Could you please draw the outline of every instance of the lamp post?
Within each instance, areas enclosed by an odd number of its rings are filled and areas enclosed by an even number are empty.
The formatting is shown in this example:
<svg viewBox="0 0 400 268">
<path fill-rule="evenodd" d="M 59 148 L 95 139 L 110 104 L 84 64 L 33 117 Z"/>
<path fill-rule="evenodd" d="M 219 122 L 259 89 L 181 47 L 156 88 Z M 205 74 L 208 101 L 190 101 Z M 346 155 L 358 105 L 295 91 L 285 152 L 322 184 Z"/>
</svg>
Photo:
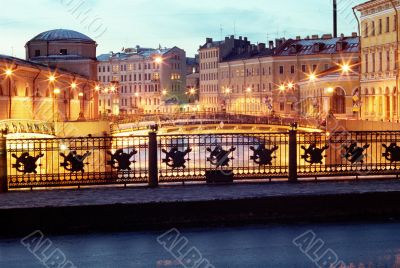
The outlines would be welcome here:
<svg viewBox="0 0 400 268">
<path fill-rule="evenodd" d="M 79 118 L 80 120 L 84 120 L 84 94 L 83 92 L 79 92 L 78 96 L 80 100 L 80 111 Z"/>
<path fill-rule="evenodd" d="M 247 103 L 248 105 L 247 101 L 248 97 L 247 99 L 247 94 L 251 94 L 252 90 L 249 86 L 246 90 L 245 95 L 245 113 L 246 115 L 248 111 L 246 110 L 248 110 L 247 105 L 248 107 Z"/>
<path fill-rule="evenodd" d="M 5 72 L 6 77 L 8 81 L 8 93 L 9 97 L 8 102 L 8 119 L 11 119 L 12 108 L 12 104 L 11 87 L 11 79 L 13 72 L 13 70 L 11 69 L 7 69 Z"/>
<path fill-rule="evenodd" d="M 56 107 L 57 97 L 61 92 L 59 88 L 55 88 L 53 91 L 53 122 L 59 121 L 58 120 L 58 102 L 57 105 L 57 112 L 55 111 Z"/>
</svg>

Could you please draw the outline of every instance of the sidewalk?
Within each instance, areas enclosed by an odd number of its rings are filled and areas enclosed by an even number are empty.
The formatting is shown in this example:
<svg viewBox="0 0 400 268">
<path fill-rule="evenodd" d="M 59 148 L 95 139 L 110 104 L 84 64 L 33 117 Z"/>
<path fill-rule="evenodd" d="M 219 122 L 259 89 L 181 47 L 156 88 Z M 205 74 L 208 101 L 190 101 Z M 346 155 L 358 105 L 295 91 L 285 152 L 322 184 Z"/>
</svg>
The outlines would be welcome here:
<svg viewBox="0 0 400 268">
<path fill-rule="evenodd" d="M 205 201 L 255 199 L 259 198 L 301 196 L 312 196 L 373 193 L 400 192 L 400 181 L 386 181 L 371 181 L 315 182 L 304 182 L 296 184 L 282 183 L 246 184 L 220 185 L 196 185 L 162 186 L 156 189 L 142 188 L 105 188 L 73 190 L 26 191 L 24 192 L 11 192 L 0 195 L 0 210 L 8 209 L 27 208 L 50 208 L 84 206 L 99 206 L 121 204 L 138 204 L 161 203 L 188 202 Z"/>
</svg>

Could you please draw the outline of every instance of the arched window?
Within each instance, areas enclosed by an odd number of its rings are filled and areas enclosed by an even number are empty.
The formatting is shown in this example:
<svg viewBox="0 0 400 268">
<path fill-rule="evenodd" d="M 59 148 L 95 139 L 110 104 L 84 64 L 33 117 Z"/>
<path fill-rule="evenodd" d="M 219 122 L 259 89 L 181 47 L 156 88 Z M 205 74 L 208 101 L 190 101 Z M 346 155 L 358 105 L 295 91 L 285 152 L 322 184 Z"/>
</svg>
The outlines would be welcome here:
<svg viewBox="0 0 400 268">
<path fill-rule="evenodd" d="M 341 88 L 336 88 L 334 91 L 332 98 L 331 109 L 334 114 L 342 114 L 346 113 L 345 100 L 345 95 L 346 97 L 345 91 Z"/>
</svg>

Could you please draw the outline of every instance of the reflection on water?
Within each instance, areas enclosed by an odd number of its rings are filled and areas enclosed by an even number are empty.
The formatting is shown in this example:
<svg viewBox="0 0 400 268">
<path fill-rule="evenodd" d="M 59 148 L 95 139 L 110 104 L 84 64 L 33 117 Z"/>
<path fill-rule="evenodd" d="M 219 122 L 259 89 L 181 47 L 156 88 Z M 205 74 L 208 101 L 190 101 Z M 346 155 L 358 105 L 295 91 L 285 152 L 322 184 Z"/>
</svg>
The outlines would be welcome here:
<svg viewBox="0 0 400 268">
<path fill-rule="evenodd" d="M 292 241 L 307 230 L 312 230 L 324 243 L 324 249 L 331 249 L 346 263 L 346 267 L 359 268 L 391 268 L 400 267 L 400 223 L 381 223 L 379 224 L 348 224 L 257 226 L 237 228 L 189 229 L 180 229 L 181 234 L 188 239 L 188 244 L 197 248 L 204 258 L 208 259 L 215 267 L 241 268 L 246 267 L 271 267 L 275 268 L 290 267 L 301 268 L 318 267 L 294 245 Z M 157 238 L 167 230 L 162 230 L 158 232 L 144 232 L 82 235 L 54 236 L 49 237 L 77 267 L 181 267 L 178 261 L 157 242 Z M 40 263 L 19 243 L 19 239 L 2 239 L 0 243 L 0 267 L 23 267 L 28 268 L 41 267 Z"/>
</svg>

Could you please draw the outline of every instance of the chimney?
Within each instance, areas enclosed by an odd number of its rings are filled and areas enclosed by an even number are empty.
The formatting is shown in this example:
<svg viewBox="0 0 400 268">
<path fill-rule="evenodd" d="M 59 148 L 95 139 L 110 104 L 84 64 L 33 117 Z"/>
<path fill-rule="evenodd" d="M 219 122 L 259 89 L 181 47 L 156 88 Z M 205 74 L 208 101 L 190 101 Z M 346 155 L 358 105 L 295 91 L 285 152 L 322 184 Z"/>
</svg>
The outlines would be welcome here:
<svg viewBox="0 0 400 268">
<path fill-rule="evenodd" d="M 211 38 L 206 38 L 206 43 L 209 44 L 207 43 L 212 43 L 213 41 L 213 39 Z"/>
<path fill-rule="evenodd" d="M 274 42 L 273 41 L 269 41 L 269 49 L 271 49 L 271 51 L 274 47 Z"/>
<path fill-rule="evenodd" d="M 266 48 L 266 44 L 264 43 L 259 43 L 258 46 L 258 52 L 261 52 L 265 50 Z"/>
<path fill-rule="evenodd" d="M 319 38 L 319 36 L 317 35 L 312 35 L 312 39 L 314 40 Z"/>
<path fill-rule="evenodd" d="M 358 33 L 356 32 L 352 32 L 352 37 L 358 37 Z"/>
<path fill-rule="evenodd" d="M 247 40 L 247 37 L 244 37 L 244 41 L 247 42 L 248 38 Z"/>
<path fill-rule="evenodd" d="M 301 36 L 296 36 L 296 40 L 301 40 Z"/>
<path fill-rule="evenodd" d="M 324 34 L 323 36 L 322 34 L 322 39 L 326 39 L 324 40 L 328 39 L 332 39 L 332 34 Z"/>
<path fill-rule="evenodd" d="M 239 40 L 242 40 L 244 38 L 241 36 L 239 36 Z"/>
<path fill-rule="evenodd" d="M 225 37 L 225 41 L 228 41 L 229 39 L 229 37 Z"/>
<path fill-rule="evenodd" d="M 333 34 L 334 38 L 337 38 L 338 23 L 337 22 L 337 0 L 333 0 Z"/>
<path fill-rule="evenodd" d="M 233 40 L 234 39 L 234 35 L 231 35 L 230 38 L 231 39 Z"/>
</svg>

